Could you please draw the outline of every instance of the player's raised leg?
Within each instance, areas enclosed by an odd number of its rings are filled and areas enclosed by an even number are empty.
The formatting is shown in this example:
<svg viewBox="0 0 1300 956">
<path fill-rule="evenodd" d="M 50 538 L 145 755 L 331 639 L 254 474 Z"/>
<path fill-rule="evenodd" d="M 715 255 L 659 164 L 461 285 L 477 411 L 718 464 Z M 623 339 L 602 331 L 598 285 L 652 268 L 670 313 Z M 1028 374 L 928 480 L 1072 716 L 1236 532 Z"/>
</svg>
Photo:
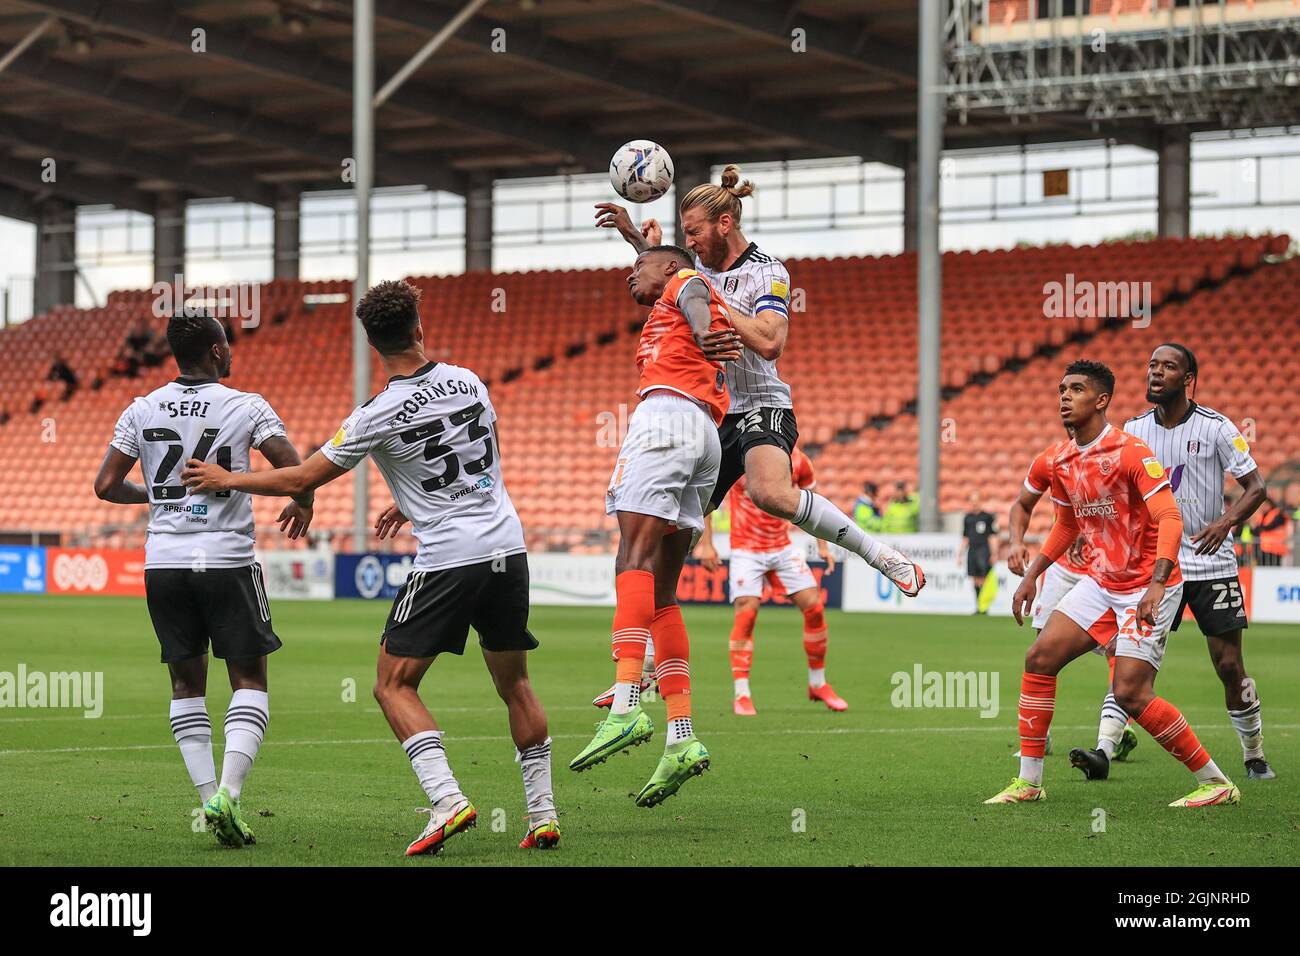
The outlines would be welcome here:
<svg viewBox="0 0 1300 956">
<path fill-rule="evenodd" d="M 560 837 L 557 812 L 553 795 L 551 768 L 551 740 L 549 736 L 546 715 L 531 686 L 527 670 L 527 651 L 494 652 L 484 649 L 483 655 L 499 696 L 507 706 L 511 736 L 516 748 L 516 760 L 520 766 L 528 817 L 528 829 L 519 847 L 527 849 L 549 849 L 558 845 Z"/>
<path fill-rule="evenodd" d="M 400 741 L 431 806 L 419 810 L 430 815 L 426 826 L 406 850 L 406 856 L 439 852 L 450 837 L 476 824 L 476 810 L 464 794 L 450 767 L 443 745 L 443 734 L 418 694 L 419 684 L 434 659 L 407 657 L 391 654 L 386 646 L 380 646 L 374 695 L 396 737 Z"/>
<path fill-rule="evenodd" d="M 1052 614 L 1047 623 L 1026 653 L 1018 710 L 1021 746 L 1020 771 L 1004 789 L 984 802 L 988 804 L 1027 802 L 1044 799 L 1046 794 L 1042 784 L 1045 746 L 1055 707 L 1057 676 L 1066 664 L 1091 650 L 1095 643 L 1088 632 L 1058 611 Z"/>
<path fill-rule="evenodd" d="M 1207 635 L 1207 644 L 1211 659 L 1224 688 L 1228 715 L 1241 743 L 1244 763 L 1250 779 L 1274 779 L 1276 775 L 1265 758 L 1263 744 L 1261 706 L 1254 680 L 1247 675 L 1242 654 L 1243 631 L 1239 628 L 1232 631 L 1217 635 Z"/>
<path fill-rule="evenodd" d="M 668 713 L 664 752 L 654 773 L 637 796 L 637 806 L 653 807 L 675 794 L 683 784 L 709 767 L 711 756 L 694 734 L 691 704 L 689 637 L 676 598 L 676 587 L 686 555 L 690 551 L 696 529 L 688 526 L 663 537 L 654 559 L 655 607 L 652 629 L 659 655 L 655 674 Z M 688 516 L 685 507 L 680 520 L 688 524 L 702 523 L 704 506 L 712 487 L 711 477 L 700 490 L 698 511 Z"/>
<path fill-rule="evenodd" d="M 896 550 L 870 536 L 830 501 L 813 490 L 797 488 L 792 481 L 789 454 L 776 445 L 763 444 L 750 447 L 745 455 L 745 473 L 750 497 L 764 511 L 790 521 L 815 537 L 838 545 L 856 554 L 894 583 L 905 596 L 915 597 L 926 583 L 921 567 Z"/>
</svg>

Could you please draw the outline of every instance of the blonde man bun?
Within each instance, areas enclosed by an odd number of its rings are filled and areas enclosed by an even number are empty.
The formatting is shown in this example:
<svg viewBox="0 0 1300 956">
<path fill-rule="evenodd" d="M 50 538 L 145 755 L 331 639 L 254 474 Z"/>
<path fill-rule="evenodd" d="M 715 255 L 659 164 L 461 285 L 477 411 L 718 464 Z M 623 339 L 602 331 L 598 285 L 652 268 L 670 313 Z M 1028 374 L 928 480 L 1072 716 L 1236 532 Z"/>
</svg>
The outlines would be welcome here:
<svg viewBox="0 0 1300 956">
<path fill-rule="evenodd" d="M 754 194 L 754 184 L 748 180 L 740 181 L 740 167 L 734 164 L 729 164 L 723 169 L 720 184 L 705 183 L 691 189 L 682 200 L 680 210 L 683 214 L 691 208 L 702 208 L 710 222 L 716 222 L 724 213 L 730 215 L 733 223 L 739 224 L 742 212 L 741 199 Z"/>
</svg>

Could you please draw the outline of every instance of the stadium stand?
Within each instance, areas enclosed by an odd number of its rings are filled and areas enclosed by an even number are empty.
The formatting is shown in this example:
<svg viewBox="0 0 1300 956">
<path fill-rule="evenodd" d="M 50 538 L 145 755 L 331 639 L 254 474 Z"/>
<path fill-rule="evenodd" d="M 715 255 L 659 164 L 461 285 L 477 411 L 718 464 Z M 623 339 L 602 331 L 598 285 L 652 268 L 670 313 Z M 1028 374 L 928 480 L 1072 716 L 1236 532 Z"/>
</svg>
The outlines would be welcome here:
<svg viewBox="0 0 1300 956">
<path fill-rule="evenodd" d="M 1278 334 L 1300 332 L 1292 305 L 1300 295 L 1300 258 L 1271 262 L 1288 248 L 1287 236 L 1058 246 L 944 255 L 944 390 L 941 509 L 962 510 L 973 488 L 1001 507 L 1015 492 L 1031 455 L 1059 430 L 1051 397 L 1063 359 L 1086 355 L 1110 363 L 1120 377 L 1116 423 L 1141 408 L 1140 375 L 1151 350 L 1172 329 L 1201 356 L 1204 400 L 1239 422 L 1254 421 L 1257 454 L 1264 471 L 1300 454 L 1300 435 L 1294 434 L 1296 357 L 1274 347 Z M 624 421 L 635 403 L 632 348 L 643 317 L 626 292 L 623 269 L 413 278 L 422 291 L 426 340 L 431 357 L 472 367 L 490 384 L 498 410 L 507 481 L 535 550 L 608 551 L 612 524 L 603 514 L 604 491 Z M 113 292 L 103 309 L 60 309 L 0 333 L 0 408 L 10 415 L 0 431 L 0 532 L 39 529 L 72 544 L 139 545 L 145 515 L 95 500 L 88 488 L 118 415 L 128 402 L 177 374 L 171 359 L 129 377 L 108 372 L 130 329 L 143 318 L 160 331 L 164 321 L 151 317 L 151 291 Z M 805 311 L 795 316 L 782 370 L 792 384 L 804 445 L 816 454 L 822 491 L 845 505 L 863 481 L 916 480 L 916 257 L 904 256 L 790 261 L 790 270 Z M 233 385 L 261 392 L 280 413 L 304 456 L 330 437 L 351 408 L 349 283 L 275 281 L 262 286 L 257 327 L 236 329 Z M 1072 274 L 1074 283 L 1151 282 L 1152 322 L 1146 329 L 1107 314 L 1052 318 L 1044 315 L 1044 286 Z M 316 528 L 335 531 L 343 547 L 351 513 L 351 483 L 337 482 L 318 495 Z M 81 380 L 66 402 L 45 378 L 55 355 L 62 355 Z M 388 492 L 372 466 L 371 517 L 388 504 Z M 263 499 L 255 503 L 258 525 L 271 525 L 280 505 Z"/>
</svg>

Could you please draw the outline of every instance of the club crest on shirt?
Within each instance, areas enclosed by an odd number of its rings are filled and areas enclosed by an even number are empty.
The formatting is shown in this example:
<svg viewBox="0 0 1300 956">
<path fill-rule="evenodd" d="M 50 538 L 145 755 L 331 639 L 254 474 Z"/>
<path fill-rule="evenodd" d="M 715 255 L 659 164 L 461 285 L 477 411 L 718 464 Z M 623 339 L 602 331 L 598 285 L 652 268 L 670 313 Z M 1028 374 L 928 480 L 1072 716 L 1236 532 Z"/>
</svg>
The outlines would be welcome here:
<svg viewBox="0 0 1300 956">
<path fill-rule="evenodd" d="M 1152 479 L 1158 479 L 1164 477 L 1165 472 L 1160 462 L 1154 457 L 1147 457 L 1141 460 L 1147 473 Z"/>
<path fill-rule="evenodd" d="M 1200 449 L 1200 440 L 1189 440 L 1187 443 L 1187 450 L 1188 454 L 1194 455 L 1198 453 Z"/>
<path fill-rule="evenodd" d="M 1098 461 L 1100 471 L 1102 475 L 1110 475 L 1114 468 L 1114 464 L 1112 460 L 1108 458 L 1103 458 Z"/>
<path fill-rule="evenodd" d="M 737 291 L 739 278 L 734 276 L 732 277 L 728 277 L 724 282 L 724 294 L 729 295 L 733 294 Z"/>
</svg>

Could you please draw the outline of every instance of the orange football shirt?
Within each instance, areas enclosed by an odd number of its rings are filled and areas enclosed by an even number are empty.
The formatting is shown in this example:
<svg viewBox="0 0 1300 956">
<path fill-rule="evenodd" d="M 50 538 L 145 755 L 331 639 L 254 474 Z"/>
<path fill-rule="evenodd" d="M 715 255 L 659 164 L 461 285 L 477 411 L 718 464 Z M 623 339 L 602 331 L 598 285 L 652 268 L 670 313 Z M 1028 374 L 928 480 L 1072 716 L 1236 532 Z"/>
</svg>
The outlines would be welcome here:
<svg viewBox="0 0 1300 956">
<path fill-rule="evenodd" d="M 682 269 L 668 283 L 661 296 L 655 303 L 643 327 L 636 354 L 636 362 L 640 375 L 638 394 L 643 396 L 654 389 L 667 389 L 702 403 L 713 417 L 715 424 L 720 425 L 730 405 L 730 398 L 721 364 L 707 360 L 695 340 L 688 320 L 677 304 L 681 294 L 689 283 L 699 281 L 708 289 L 711 320 L 709 331 L 720 331 L 731 327 L 726 304 L 704 277 L 694 270 Z"/>
<path fill-rule="evenodd" d="M 1050 494 L 1054 503 L 1071 508 L 1082 533 L 1086 536 L 1091 556 L 1087 572 L 1102 588 L 1121 593 L 1136 591 L 1150 585 L 1156 560 L 1158 527 L 1145 504 L 1149 497 L 1170 484 L 1164 468 L 1145 442 L 1108 424 L 1094 441 L 1082 448 L 1072 439 L 1056 446 L 1056 451 L 1049 455 L 1051 474 Z M 1166 586 L 1181 584 L 1181 572 L 1176 561 Z"/>
</svg>

